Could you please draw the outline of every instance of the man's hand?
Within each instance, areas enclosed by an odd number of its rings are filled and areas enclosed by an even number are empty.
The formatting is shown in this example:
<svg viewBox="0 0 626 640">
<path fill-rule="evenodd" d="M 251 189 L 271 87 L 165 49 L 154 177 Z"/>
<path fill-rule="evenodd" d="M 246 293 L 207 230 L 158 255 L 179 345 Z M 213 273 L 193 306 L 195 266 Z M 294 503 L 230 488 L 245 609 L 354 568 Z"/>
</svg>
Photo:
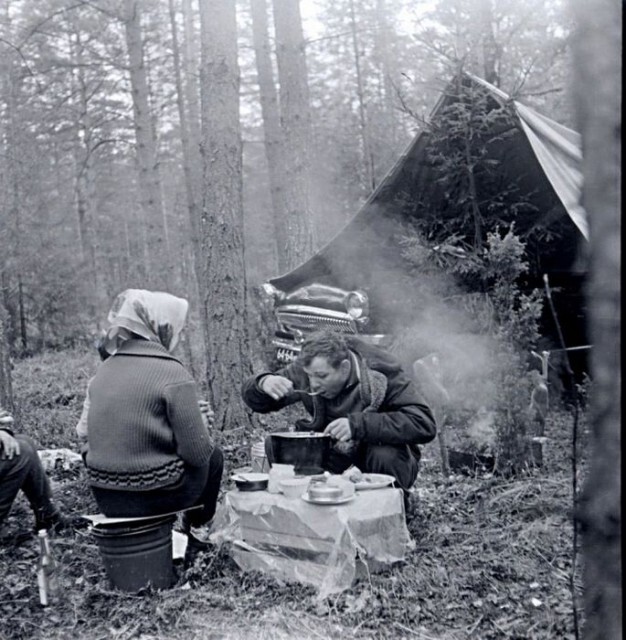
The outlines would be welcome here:
<svg viewBox="0 0 626 640">
<path fill-rule="evenodd" d="M 349 442 L 352 438 L 352 434 L 348 418 L 338 418 L 328 424 L 324 432 L 324 433 L 328 434 L 333 438 L 341 442 Z"/>
<path fill-rule="evenodd" d="M 281 399 L 289 395 L 293 392 L 293 382 L 287 378 L 282 376 L 270 374 L 262 378 L 259 385 L 262 391 L 275 400 Z"/>
<path fill-rule="evenodd" d="M 20 449 L 19 442 L 11 435 L 8 432 L 0 430 L 0 447 L 2 451 L 1 458 L 11 460 L 16 455 L 20 455 Z"/>
</svg>

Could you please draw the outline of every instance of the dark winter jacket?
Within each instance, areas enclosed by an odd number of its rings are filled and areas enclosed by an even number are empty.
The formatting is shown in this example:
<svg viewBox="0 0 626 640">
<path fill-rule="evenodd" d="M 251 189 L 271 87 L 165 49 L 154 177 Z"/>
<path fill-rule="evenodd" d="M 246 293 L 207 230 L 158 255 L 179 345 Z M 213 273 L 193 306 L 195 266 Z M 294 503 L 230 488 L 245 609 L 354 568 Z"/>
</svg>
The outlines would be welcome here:
<svg viewBox="0 0 626 640">
<path fill-rule="evenodd" d="M 373 375 L 363 375 L 361 381 L 349 379 L 343 392 L 337 399 L 329 400 L 319 396 L 311 397 L 296 393 L 276 401 L 261 390 L 258 383 L 268 372 L 247 379 L 243 386 L 242 395 L 245 402 L 253 410 L 260 413 L 277 411 L 288 405 L 301 401 L 307 410 L 314 418 L 311 423 L 299 422 L 298 428 L 321 431 L 333 420 L 339 417 L 345 417 L 349 420 L 353 441 L 374 444 L 410 445 L 413 452 L 419 460 L 420 455 L 418 445 L 432 441 L 436 434 L 435 421 L 431 411 L 420 395 L 414 382 L 405 373 L 396 359 L 387 352 L 367 344 L 355 338 L 349 338 L 350 351 L 364 369 L 364 373 L 370 371 Z M 376 379 L 380 379 L 380 373 L 384 378 L 384 394 L 373 407 L 358 401 L 352 389 L 353 385 L 362 386 L 367 379 L 373 380 L 371 396 L 375 396 Z M 297 361 L 274 373 L 292 380 L 295 389 L 309 389 L 308 377 Z"/>
</svg>

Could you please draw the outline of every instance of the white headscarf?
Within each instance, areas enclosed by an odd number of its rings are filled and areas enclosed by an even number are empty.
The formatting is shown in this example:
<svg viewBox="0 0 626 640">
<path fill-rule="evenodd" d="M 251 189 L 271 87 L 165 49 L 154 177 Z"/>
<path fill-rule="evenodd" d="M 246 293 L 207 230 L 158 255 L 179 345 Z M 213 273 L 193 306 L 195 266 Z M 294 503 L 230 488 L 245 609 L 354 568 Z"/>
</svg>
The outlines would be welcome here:
<svg viewBox="0 0 626 640">
<path fill-rule="evenodd" d="M 117 296 L 107 317 L 108 321 L 111 325 L 107 332 L 105 349 L 110 353 L 114 353 L 124 341 L 136 334 L 148 340 L 162 344 L 170 353 L 177 345 L 186 320 L 188 309 L 188 304 L 186 300 L 165 292 L 155 292 L 138 289 L 127 289 Z"/>
</svg>

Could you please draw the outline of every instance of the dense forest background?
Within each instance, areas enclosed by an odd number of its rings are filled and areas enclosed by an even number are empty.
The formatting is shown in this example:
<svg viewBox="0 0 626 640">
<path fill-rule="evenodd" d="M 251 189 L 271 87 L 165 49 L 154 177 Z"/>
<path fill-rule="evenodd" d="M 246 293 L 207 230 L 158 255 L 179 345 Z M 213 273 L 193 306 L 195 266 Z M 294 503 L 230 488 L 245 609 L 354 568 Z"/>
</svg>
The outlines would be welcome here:
<svg viewBox="0 0 626 640">
<path fill-rule="evenodd" d="M 112 297 L 126 287 L 159 287 L 191 299 L 192 327 L 201 326 L 199 296 L 224 294 L 209 284 L 224 279 L 224 265 L 250 291 L 253 286 L 298 264 L 335 235 L 374 188 L 422 125 L 444 86 L 461 65 L 565 125 L 573 126 L 569 74 L 570 19 L 562 0 L 412 2 L 401 0 L 249 0 L 228 3 L 182 0 L 3 0 L 0 4 L 0 132 L 3 152 L 0 156 L 0 287 L 11 354 L 21 355 L 92 339 L 103 323 Z M 220 174 L 234 164 L 214 165 L 210 135 L 230 129 L 233 138 L 223 149 L 242 149 L 242 167 L 232 192 L 223 194 L 233 208 L 233 219 L 210 213 L 218 208 Z M 235 101 L 219 104 L 225 85 L 233 86 Z M 220 223 L 235 229 L 231 238 L 220 236 Z M 230 46 L 229 63 L 215 63 Z"/>
<path fill-rule="evenodd" d="M 127 287 L 162 289 L 189 299 L 191 312 L 184 357 L 215 409 L 220 437 L 236 439 L 248 420 L 239 397 L 240 381 L 260 356 L 261 320 L 255 286 L 298 265 L 334 236 L 358 209 L 426 121 L 444 86 L 462 67 L 560 123 L 582 131 L 585 156 L 583 202 L 592 220 L 590 302 L 596 390 L 590 419 L 597 443 L 583 504 L 577 505 L 576 428 L 561 413 L 546 430 L 561 447 L 572 437 L 571 453 L 555 448 L 541 484 L 525 477 L 513 489 L 502 483 L 491 531 L 506 536 L 491 547 L 494 554 L 512 551 L 511 564 L 526 557 L 514 547 L 520 539 L 537 545 L 536 557 L 557 576 L 547 587 L 556 604 L 545 613 L 547 637 L 578 637 L 577 620 L 562 608 L 576 609 L 576 516 L 587 542 L 589 637 L 619 637 L 621 626 L 620 396 L 619 351 L 619 188 L 621 104 L 613 78 L 621 73 L 621 7 L 609 0 L 515 0 L 0 0 L 0 404 L 12 408 L 12 369 L 23 398 L 14 404 L 28 407 L 29 430 L 44 444 L 55 443 L 35 407 L 50 421 L 50 402 L 69 408 L 63 437 L 68 438 L 86 381 L 84 347 L 93 346 L 114 296 Z M 449 551 L 450 535 L 476 530 L 476 541 L 458 546 L 450 576 L 469 566 L 465 590 L 440 590 L 445 604 L 476 594 L 478 567 L 501 568 L 485 559 L 484 498 L 492 489 L 491 478 L 464 494 L 448 483 L 426 485 L 426 511 L 441 508 L 440 526 L 424 533 L 425 548 Z M 407 580 L 405 613 L 442 577 L 424 580 L 420 555 L 415 579 Z M 540 588 L 534 563 L 512 572 L 502 563 L 512 584 Z M 543 487 L 558 487 L 558 507 L 539 497 Z M 536 610 L 526 607 L 527 618 L 518 622 L 525 630 L 537 628 Z M 50 386 L 42 384 L 36 374 L 50 355 Z M 463 620 L 464 638 L 490 617 Z M 529 399 L 518 390 L 520 377 L 508 376 L 520 407 Z M 447 510 L 446 496 L 458 496 L 457 523 Z M 241 596 L 241 575 L 232 571 L 233 601 Z M 571 541 L 572 557 L 545 561 L 546 548 L 566 556 Z M 490 637 L 521 637 L 511 621 L 509 636 L 499 626 Z M 503 522 L 516 513 L 527 528 L 519 530 Z M 247 601 L 252 615 L 259 615 L 255 592 Z M 68 393 L 51 393 L 57 381 L 65 380 Z M 484 605 L 476 599 L 463 612 L 467 616 Z M 367 606 L 377 626 L 380 608 Z M 536 531 L 555 533 L 550 545 Z M 572 461 L 571 478 L 563 467 L 568 454 Z M 477 553 L 475 566 L 467 562 L 469 548 Z M 32 625 L 31 611 L 26 609 L 22 624 Z M 571 46 L 578 48 L 576 65 L 572 64 Z M 6 555 L 11 570 L 22 568 Z M 380 593 L 395 589 L 383 582 Z M 558 483 L 549 475 L 559 467 Z"/>
</svg>

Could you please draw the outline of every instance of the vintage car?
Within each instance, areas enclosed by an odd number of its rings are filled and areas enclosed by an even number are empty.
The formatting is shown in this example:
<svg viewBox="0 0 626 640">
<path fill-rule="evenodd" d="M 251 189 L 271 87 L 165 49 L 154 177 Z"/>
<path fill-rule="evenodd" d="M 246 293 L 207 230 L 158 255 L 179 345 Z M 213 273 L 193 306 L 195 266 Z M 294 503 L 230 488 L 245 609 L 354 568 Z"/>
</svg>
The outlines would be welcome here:
<svg viewBox="0 0 626 640">
<path fill-rule="evenodd" d="M 427 149 L 433 136 L 432 130 L 426 129 L 418 133 L 360 210 L 335 238 L 303 264 L 263 285 L 265 293 L 272 297 L 277 326 L 273 340 L 279 362 L 287 362 L 294 357 L 306 335 L 313 330 L 324 327 L 361 336 L 366 340 L 379 344 L 389 344 L 399 329 L 420 318 L 420 279 L 409 268 L 403 252 L 402 241 L 408 224 L 428 216 L 449 219 L 458 215 Z M 523 195 L 525 208 L 510 206 L 510 221 L 526 243 L 526 252 L 531 268 L 525 284 L 528 288 L 544 288 L 544 274 L 548 275 L 557 312 L 562 315 L 567 346 L 586 344 L 582 288 L 586 272 L 587 224 L 585 212 L 579 204 L 582 160 L 579 135 L 518 102 L 479 78 L 463 73 L 453 79 L 430 115 L 431 122 L 458 98 L 460 87 L 477 89 L 494 110 L 505 106 L 515 119 L 504 124 L 493 118 L 493 131 L 489 131 L 484 171 L 476 171 L 477 188 L 488 194 L 496 182 L 500 192 L 516 192 Z M 463 260 L 462 246 L 431 246 L 430 250 L 449 260 Z M 553 318 L 545 305 L 542 329 L 552 334 L 558 347 Z"/>
<path fill-rule="evenodd" d="M 286 363 L 293 360 L 307 334 L 318 329 L 328 328 L 341 333 L 357 334 L 363 339 L 374 344 L 384 345 L 387 337 L 384 333 L 371 332 L 375 325 L 371 320 L 368 295 L 360 290 L 347 291 L 335 286 L 316 283 L 300 287 L 288 293 L 281 291 L 269 282 L 263 285 L 265 293 L 273 298 L 276 319 L 278 326 L 272 341 L 276 349 L 276 357 L 279 362 Z"/>
</svg>

